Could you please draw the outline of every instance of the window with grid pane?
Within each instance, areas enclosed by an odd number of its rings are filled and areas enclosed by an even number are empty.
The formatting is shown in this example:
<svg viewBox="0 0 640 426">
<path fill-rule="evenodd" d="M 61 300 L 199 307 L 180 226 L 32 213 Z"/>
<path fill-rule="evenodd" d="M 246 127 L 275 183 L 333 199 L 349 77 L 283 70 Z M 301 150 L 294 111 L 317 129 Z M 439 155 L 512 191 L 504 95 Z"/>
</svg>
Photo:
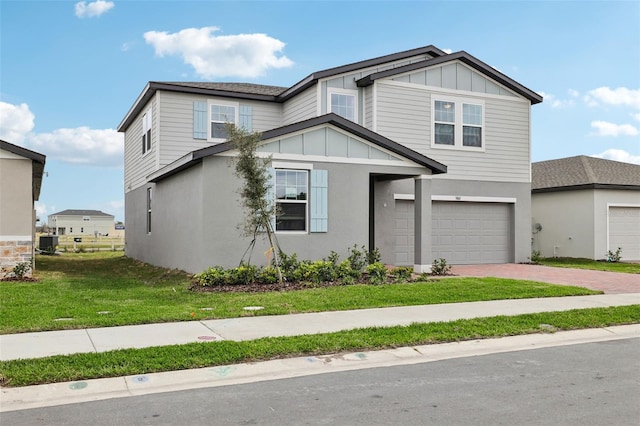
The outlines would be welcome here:
<svg viewBox="0 0 640 426">
<path fill-rule="evenodd" d="M 226 123 L 236 124 L 236 108 L 232 106 L 212 104 L 210 105 L 211 139 L 225 139 L 229 136 L 225 126 Z"/>
<path fill-rule="evenodd" d="M 330 111 L 351 121 L 355 121 L 356 113 L 356 108 L 355 95 L 346 94 L 340 93 L 331 93 L 330 100 L 331 98 L 331 104 Z"/>
<path fill-rule="evenodd" d="M 455 102 L 439 101 L 435 101 L 435 138 L 434 140 L 435 144 L 444 145 L 455 145 Z"/>
<path fill-rule="evenodd" d="M 276 174 L 275 189 L 276 201 L 279 212 L 276 222 L 276 231 L 307 231 L 308 187 L 308 170 L 298 170 L 276 169 Z"/>
</svg>

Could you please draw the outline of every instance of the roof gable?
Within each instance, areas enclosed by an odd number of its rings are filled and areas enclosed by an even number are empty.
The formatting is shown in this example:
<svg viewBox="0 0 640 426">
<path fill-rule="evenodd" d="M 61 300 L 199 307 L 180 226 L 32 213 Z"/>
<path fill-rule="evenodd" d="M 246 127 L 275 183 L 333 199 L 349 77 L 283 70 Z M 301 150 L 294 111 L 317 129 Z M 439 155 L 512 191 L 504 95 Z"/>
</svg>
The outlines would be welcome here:
<svg viewBox="0 0 640 426">
<path fill-rule="evenodd" d="M 575 189 L 601 189 L 605 188 L 616 189 L 635 189 L 640 190 L 640 165 L 633 164 L 603 159 L 581 155 L 567 158 L 532 163 L 532 192 L 545 192 Z"/>
<path fill-rule="evenodd" d="M 464 51 L 454 53 L 431 59 L 376 73 L 373 73 L 360 79 L 356 82 L 359 87 L 365 87 L 373 84 L 376 80 L 389 78 L 421 69 L 458 61 L 463 63 L 473 69 L 506 87 L 529 100 L 534 104 L 542 102 L 542 96 L 520 84 L 505 75 Z"/>
</svg>

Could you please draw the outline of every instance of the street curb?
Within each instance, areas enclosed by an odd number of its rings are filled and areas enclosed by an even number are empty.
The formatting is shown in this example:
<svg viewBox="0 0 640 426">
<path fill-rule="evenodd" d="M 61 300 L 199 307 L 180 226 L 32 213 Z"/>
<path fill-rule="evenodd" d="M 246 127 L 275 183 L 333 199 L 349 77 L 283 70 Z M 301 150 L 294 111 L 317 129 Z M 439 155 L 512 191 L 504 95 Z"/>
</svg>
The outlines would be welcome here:
<svg viewBox="0 0 640 426">
<path fill-rule="evenodd" d="M 0 412 L 6 412 L 67 404 L 202 388 L 225 386 L 354 370 L 431 362 L 449 359 L 544 348 L 634 338 L 640 338 L 640 324 L 526 335 L 399 348 L 386 350 L 279 359 L 255 363 L 247 363 L 150 374 L 11 388 L 0 388 Z"/>
</svg>

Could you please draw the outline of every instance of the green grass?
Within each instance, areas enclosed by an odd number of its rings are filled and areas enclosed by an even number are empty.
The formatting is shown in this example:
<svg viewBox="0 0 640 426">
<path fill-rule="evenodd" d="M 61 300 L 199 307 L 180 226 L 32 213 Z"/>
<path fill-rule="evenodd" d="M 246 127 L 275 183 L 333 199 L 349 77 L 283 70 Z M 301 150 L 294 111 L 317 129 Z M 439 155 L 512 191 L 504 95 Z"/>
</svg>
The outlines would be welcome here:
<svg viewBox="0 0 640 426">
<path fill-rule="evenodd" d="M 580 258 L 543 258 L 538 260 L 538 263 L 547 266 L 570 268 L 585 269 L 636 274 L 640 274 L 640 263 L 609 262 Z"/>
<path fill-rule="evenodd" d="M 351 351 L 359 351 L 506 336 L 566 330 L 601 327 L 640 322 L 640 305 L 601 308 L 511 316 L 503 316 L 439 323 L 414 324 L 407 326 L 376 328 L 366 328 L 341 332 L 290 337 L 267 338 L 242 342 L 221 341 L 140 349 L 130 349 L 107 352 L 0 362 L 0 382 L 6 386 L 18 386 L 140 374 L 224 365 L 306 355 L 315 355 Z"/>
<path fill-rule="evenodd" d="M 602 293 L 572 286 L 561 286 L 538 282 L 491 278 L 468 278 L 454 277 L 436 281 L 406 284 L 341 286 L 285 292 L 255 293 L 199 293 L 188 290 L 191 283 L 189 275 L 179 271 L 172 271 L 137 262 L 117 252 L 66 254 L 58 256 L 38 256 L 36 274 L 39 282 L 0 282 L 0 334 L 10 333 L 151 323 L 237 317 L 249 315 L 269 315 L 369 308 L 490 300 L 598 294 Z M 242 309 L 246 306 L 263 306 L 265 310 L 249 313 Z"/>
</svg>

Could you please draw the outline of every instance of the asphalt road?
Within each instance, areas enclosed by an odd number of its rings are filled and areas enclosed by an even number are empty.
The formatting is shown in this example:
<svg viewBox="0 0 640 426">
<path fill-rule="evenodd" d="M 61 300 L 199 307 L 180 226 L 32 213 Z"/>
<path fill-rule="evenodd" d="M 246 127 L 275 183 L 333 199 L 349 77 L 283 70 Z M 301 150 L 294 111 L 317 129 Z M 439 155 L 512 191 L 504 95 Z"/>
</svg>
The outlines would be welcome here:
<svg viewBox="0 0 640 426">
<path fill-rule="evenodd" d="M 149 395 L 2 413 L 0 420 L 2 425 L 233 425 L 437 425 L 640 425 L 640 338 L 480 356 L 404 366 L 369 369 L 239 385 Z"/>
</svg>

